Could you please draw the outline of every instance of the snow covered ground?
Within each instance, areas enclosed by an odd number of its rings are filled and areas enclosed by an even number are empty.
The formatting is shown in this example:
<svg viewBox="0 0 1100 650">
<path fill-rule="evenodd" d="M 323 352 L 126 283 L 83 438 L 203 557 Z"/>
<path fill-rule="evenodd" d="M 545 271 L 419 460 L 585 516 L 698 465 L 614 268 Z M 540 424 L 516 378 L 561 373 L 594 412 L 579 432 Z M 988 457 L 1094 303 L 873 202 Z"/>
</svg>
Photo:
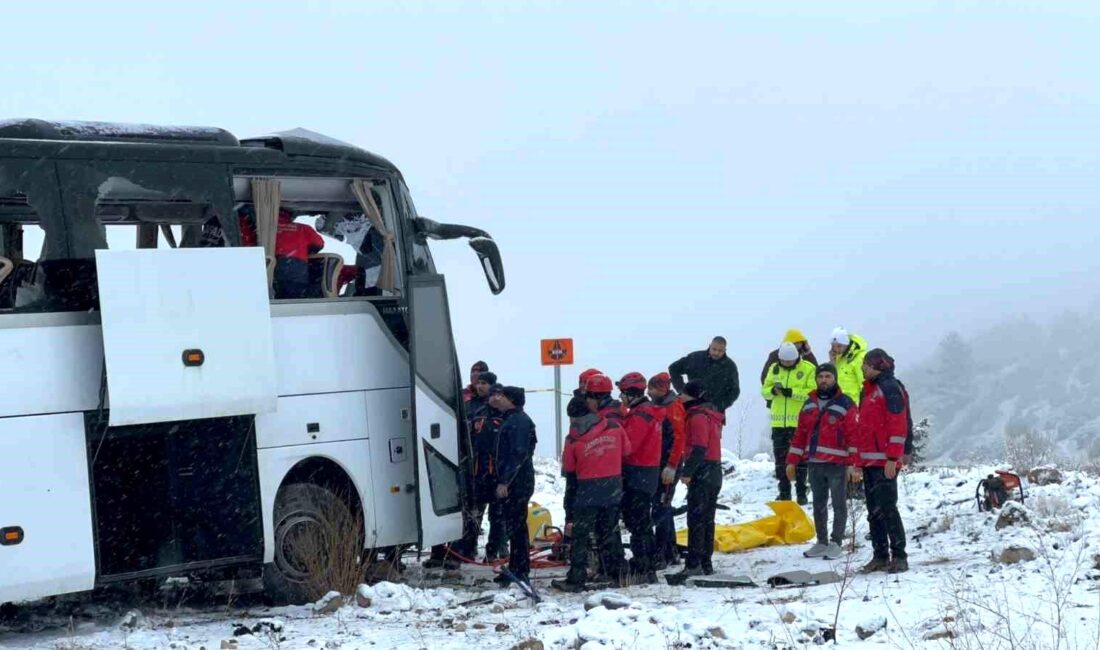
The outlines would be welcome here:
<svg viewBox="0 0 1100 650">
<path fill-rule="evenodd" d="M 140 614 L 86 597 L 57 605 L 22 608 L 15 619 L 0 625 L 0 647 L 86 649 L 115 648 L 197 650 L 272 648 L 509 648 L 534 639 L 527 648 L 790 648 L 823 643 L 823 631 L 834 627 L 842 647 L 959 648 L 1100 648 L 1100 482 L 1080 472 L 1065 472 L 1063 484 L 1029 487 L 1026 514 L 1031 522 L 996 530 L 997 514 L 979 513 L 973 499 L 976 483 L 995 468 L 940 468 L 906 473 L 901 479 L 902 509 L 910 540 L 910 572 L 902 575 L 853 575 L 846 583 L 802 588 L 703 589 L 658 585 L 617 589 L 626 607 L 584 609 L 589 595 L 562 595 L 548 588 L 549 579 L 564 574 L 564 568 L 538 571 L 534 582 L 544 601 L 535 607 L 514 588 L 505 592 L 492 585 L 488 568 L 467 566 L 448 587 L 411 565 L 405 585 L 383 583 L 361 590 L 362 608 L 353 597 L 345 606 L 273 608 L 235 604 L 227 600 L 198 607 L 166 600 L 140 606 Z M 761 584 L 766 577 L 788 569 L 853 571 L 871 556 L 861 504 L 857 501 L 855 555 L 835 562 L 802 558 L 806 546 L 766 548 L 715 557 L 720 573 L 748 574 Z M 749 460 L 727 459 L 737 470 L 727 478 L 719 501 L 730 509 L 719 511 L 720 523 L 746 521 L 771 514 L 765 504 L 775 493 L 770 460 L 762 456 Z M 549 508 L 560 524 L 563 486 L 554 461 L 539 460 L 536 501 Z M 1024 560 L 1003 565 L 1001 558 Z"/>
</svg>

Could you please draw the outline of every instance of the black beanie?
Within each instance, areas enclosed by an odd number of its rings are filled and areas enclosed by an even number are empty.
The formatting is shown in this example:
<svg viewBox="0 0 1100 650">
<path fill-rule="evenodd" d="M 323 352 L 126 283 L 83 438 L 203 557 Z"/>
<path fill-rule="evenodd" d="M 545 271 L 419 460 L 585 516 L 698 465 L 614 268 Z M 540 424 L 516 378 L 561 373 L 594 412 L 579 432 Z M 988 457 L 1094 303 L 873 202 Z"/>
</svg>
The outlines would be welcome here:
<svg viewBox="0 0 1100 650">
<path fill-rule="evenodd" d="M 701 383 L 697 382 L 689 382 L 684 386 L 683 393 L 697 400 L 702 400 L 706 398 L 706 393 Z"/>
<path fill-rule="evenodd" d="M 525 403 L 525 392 L 523 388 L 514 386 L 503 386 L 500 391 L 515 407 L 522 408 Z"/>
<path fill-rule="evenodd" d="M 478 376 L 478 382 L 484 381 L 490 385 L 496 384 L 498 379 L 496 374 L 488 371 L 484 371 L 486 372 L 481 372 Z"/>
<path fill-rule="evenodd" d="M 590 413 L 586 400 L 582 397 L 574 397 L 569 402 L 567 406 L 567 415 L 571 418 L 582 417 Z"/>
<path fill-rule="evenodd" d="M 828 372 L 832 374 L 836 379 L 838 372 L 836 367 L 833 363 L 825 362 L 818 365 L 816 369 L 815 375 L 824 372 Z"/>
</svg>

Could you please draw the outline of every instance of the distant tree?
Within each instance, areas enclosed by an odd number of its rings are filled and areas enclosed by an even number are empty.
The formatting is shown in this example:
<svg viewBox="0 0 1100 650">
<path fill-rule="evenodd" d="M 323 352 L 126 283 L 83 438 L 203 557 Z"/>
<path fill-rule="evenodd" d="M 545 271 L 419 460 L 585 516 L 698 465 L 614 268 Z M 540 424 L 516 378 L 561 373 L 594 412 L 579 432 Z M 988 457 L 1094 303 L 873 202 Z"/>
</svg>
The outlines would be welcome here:
<svg viewBox="0 0 1100 650">
<path fill-rule="evenodd" d="M 913 444 L 912 465 L 917 466 L 922 465 L 925 459 L 925 453 L 932 427 L 931 417 L 924 417 L 914 424 L 913 433 Z"/>
</svg>

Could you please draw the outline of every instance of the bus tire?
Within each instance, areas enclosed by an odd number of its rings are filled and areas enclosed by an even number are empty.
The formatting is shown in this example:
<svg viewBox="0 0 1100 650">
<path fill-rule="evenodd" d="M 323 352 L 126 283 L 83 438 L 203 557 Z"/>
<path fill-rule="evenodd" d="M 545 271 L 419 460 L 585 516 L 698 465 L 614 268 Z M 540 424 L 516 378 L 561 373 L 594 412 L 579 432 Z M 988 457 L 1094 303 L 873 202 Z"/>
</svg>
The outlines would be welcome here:
<svg viewBox="0 0 1100 650">
<path fill-rule="evenodd" d="M 354 521 L 356 517 L 341 498 L 326 488 L 314 484 L 299 483 L 286 486 L 279 491 L 274 510 L 274 560 L 263 568 L 264 593 L 275 602 L 299 605 L 314 601 L 334 587 L 325 583 L 334 572 L 326 547 L 342 541 L 329 539 L 330 531 L 339 531 L 343 521 Z M 313 552 L 320 544 L 321 554 Z"/>
</svg>

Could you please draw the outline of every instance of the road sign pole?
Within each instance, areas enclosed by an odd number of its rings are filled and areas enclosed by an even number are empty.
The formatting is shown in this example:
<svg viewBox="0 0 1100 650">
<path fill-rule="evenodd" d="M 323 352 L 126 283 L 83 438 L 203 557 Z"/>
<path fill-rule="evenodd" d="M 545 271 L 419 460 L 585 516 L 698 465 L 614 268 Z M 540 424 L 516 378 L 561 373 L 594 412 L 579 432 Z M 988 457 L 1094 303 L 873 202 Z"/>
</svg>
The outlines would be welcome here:
<svg viewBox="0 0 1100 650">
<path fill-rule="evenodd" d="M 562 394 L 561 385 L 561 365 L 572 365 L 574 357 L 573 341 L 570 337 L 564 339 L 542 339 L 540 343 L 542 365 L 549 365 L 554 367 L 554 397 L 556 440 L 556 452 L 559 458 L 563 450 L 562 414 L 561 398 Z"/>
<path fill-rule="evenodd" d="M 556 436 L 556 457 L 560 459 L 563 449 L 562 425 L 561 406 L 561 365 L 554 365 L 555 414 Z"/>
</svg>

